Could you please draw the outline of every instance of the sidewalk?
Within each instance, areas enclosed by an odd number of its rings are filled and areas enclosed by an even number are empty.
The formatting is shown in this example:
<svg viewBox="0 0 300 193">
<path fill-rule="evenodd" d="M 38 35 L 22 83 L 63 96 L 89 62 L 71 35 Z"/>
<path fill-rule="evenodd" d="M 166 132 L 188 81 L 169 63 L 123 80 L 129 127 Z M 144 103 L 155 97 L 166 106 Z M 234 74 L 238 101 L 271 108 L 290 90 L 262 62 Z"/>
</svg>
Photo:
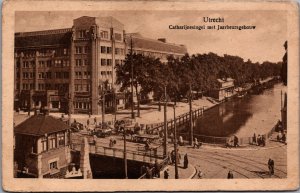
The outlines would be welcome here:
<svg viewBox="0 0 300 193">
<path fill-rule="evenodd" d="M 183 163 L 180 163 L 178 167 L 178 175 L 179 179 L 189 179 L 193 178 L 193 177 L 196 173 L 196 168 L 191 164 L 188 165 L 188 168 L 184 169 L 183 167 Z M 164 172 L 167 168 L 169 171 L 169 178 L 167 179 L 175 179 L 175 166 L 173 165 L 168 165 L 164 170 L 160 172 L 160 179 L 164 179 Z"/>
</svg>

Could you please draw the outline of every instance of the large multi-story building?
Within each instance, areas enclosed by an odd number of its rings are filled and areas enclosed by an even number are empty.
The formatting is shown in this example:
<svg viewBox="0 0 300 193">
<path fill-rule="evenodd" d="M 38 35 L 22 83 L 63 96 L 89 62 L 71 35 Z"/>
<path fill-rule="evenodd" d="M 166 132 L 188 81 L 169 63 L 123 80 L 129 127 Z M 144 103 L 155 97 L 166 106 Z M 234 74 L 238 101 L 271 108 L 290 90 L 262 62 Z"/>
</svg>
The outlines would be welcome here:
<svg viewBox="0 0 300 193">
<path fill-rule="evenodd" d="M 115 64 L 122 64 L 131 46 L 127 43 L 131 40 L 134 53 L 135 52 L 160 58 L 164 62 L 169 54 L 177 57 L 181 57 L 187 52 L 185 46 L 166 43 L 165 39 L 154 40 L 145 38 L 138 34 L 125 34 L 124 25 L 112 17 L 90 17 L 84 16 L 74 20 L 72 28 L 30 32 L 23 32 L 15 33 L 15 99 L 16 108 L 27 109 L 47 107 L 51 110 L 74 113 L 85 113 L 98 114 L 102 111 L 99 102 L 100 95 L 105 96 L 105 103 L 106 109 L 124 108 L 125 98 L 124 94 L 118 92 L 118 87 L 115 83 L 116 78 L 115 73 Z"/>
</svg>

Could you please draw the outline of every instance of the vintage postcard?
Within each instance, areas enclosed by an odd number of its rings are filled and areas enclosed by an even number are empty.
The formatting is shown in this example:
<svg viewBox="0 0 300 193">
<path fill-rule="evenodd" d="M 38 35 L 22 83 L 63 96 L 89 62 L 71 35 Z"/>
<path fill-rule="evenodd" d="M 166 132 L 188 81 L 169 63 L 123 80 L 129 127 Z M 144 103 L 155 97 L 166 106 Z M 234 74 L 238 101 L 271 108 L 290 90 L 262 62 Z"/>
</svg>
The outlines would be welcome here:
<svg viewBox="0 0 300 193">
<path fill-rule="evenodd" d="M 64 1 L 18 0 L 3 2 L 2 105 L 2 163 L 3 189 L 9 191 L 73 191 L 167 191 L 241 190 L 296 190 L 299 186 L 299 5 L 292 1 L 210 1 Z"/>
</svg>

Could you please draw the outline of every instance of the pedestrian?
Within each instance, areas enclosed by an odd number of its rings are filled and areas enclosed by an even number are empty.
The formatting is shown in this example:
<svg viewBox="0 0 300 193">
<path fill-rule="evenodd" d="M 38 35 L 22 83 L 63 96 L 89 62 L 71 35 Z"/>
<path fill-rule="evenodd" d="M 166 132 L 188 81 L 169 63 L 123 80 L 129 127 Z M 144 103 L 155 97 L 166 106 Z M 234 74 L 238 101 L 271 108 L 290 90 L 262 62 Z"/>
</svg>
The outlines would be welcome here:
<svg viewBox="0 0 300 193">
<path fill-rule="evenodd" d="M 227 176 L 227 179 L 233 179 L 234 178 L 233 175 L 232 171 L 230 169 Z"/>
<path fill-rule="evenodd" d="M 174 136 L 172 132 L 171 132 L 170 136 L 171 140 L 171 143 L 175 142 L 174 141 Z"/>
<path fill-rule="evenodd" d="M 94 125 L 97 125 L 97 119 L 98 118 L 94 117 Z"/>
<path fill-rule="evenodd" d="M 89 118 L 91 118 L 91 112 L 88 113 Z"/>
<path fill-rule="evenodd" d="M 265 135 L 262 135 L 262 140 L 261 140 L 263 148 L 266 144 L 266 139 Z"/>
<path fill-rule="evenodd" d="M 196 138 L 195 137 L 194 144 L 194 148 L 198 148 L 198 150 L 200 146 L 199 145 L 198 139 Z"/>
<path fill-rule="evenodd" d="M 184 167 L 185 169 L 188 168 L 188 157 L 187 152 L 184 156 Z"/>
<path fill-rule="evenodd" d="M 173 165 L 175 162 L 175 152 L 176 151 L 172 150 L 171 155 L 171 161 Z"/>
<path fill-rule="evenodd" d="M 270 176 L 273 175 L 274 175 L 274 160 L 273 160 L 270 158 L 269 157 L 268 164 L 269 172 Z"/>
<path fill-rule="evenodd" d="M 197 173 L 198 179 L 202 179 L 204 175 L 204 174 L 201 169 L 199 166 L 198 171 L 198 175 Z"/>
<path fill-rule="evenodd" d="M 257 145 L 260 146 L 261 144 L 261 135 L 258 135 L 257 141 Z"/>
<path fill-rule="evenodd" d="M 237 136 L 236 136 L 234 136 L 234 147 L 238 147 L 239 146 L 238 141 L 239 143 L 238 138 Z"/>
<path fill-rule="evenodd" d="M 169 169 L 166 169 L 164 172 L 164 179 L 168 179 L 169 175 Z"/>
<path fill-rule="evenodd" d="M 257 144 L 257 140 L 256 135 L 254 132 L 253 139 L 253 144 Z"/>
<path fill-rule="evenodd" d="M 282 135 L 282 141 L 285 145 L 286 143 L 286 136 L 285 131 Z"/>
<path fill-rule="evenodd" d="M 154 169 L 155 173 L 154 176 L 158 178 L 160 178 L 160 166 L 157 160 L 155 160 L 155 164 Z"/>
<path fill-rule="evenodd" d="M 90 122 L 88 118 L 87 120 L 87 124 L 89 127 Z"/>
<path fill-rule="evenodd" d="M 182 136 L 180 136 L 179 139 L 179 144 L 180 146 L 184 146 L 184 142 Z"/>
</svg>

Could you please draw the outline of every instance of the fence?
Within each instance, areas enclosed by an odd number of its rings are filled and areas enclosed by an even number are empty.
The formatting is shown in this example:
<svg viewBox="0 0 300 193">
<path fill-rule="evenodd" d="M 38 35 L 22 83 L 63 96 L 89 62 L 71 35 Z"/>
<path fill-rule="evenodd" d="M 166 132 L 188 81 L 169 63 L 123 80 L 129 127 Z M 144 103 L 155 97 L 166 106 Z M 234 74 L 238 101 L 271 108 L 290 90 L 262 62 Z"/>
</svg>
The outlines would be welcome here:
<svg viewBox="0 0 300 193">
<path fill-rule="evenodd" d="M 199 142 L 212 144 L 215 145 L 224 145 L 228 142 L 233 141 L 233 136 L 225 137 L 218 137 L 202 135 L 194 134 L 194 138 L 197 138 Z M 253 144 L 253 137 L 240 137 L 242 138 L 238 138 L 238 144 L 242 146 L 245 145 Z M 265 139 L 269 139 L 274 131 L 275 131 L 276 126 L 275 126 L 267 133 L 262 135 Z M 182 136 L 184 140 L 189 141 L 190 137 L 188 133 L 179 133 L 178 136 Z"/>
</svg>

